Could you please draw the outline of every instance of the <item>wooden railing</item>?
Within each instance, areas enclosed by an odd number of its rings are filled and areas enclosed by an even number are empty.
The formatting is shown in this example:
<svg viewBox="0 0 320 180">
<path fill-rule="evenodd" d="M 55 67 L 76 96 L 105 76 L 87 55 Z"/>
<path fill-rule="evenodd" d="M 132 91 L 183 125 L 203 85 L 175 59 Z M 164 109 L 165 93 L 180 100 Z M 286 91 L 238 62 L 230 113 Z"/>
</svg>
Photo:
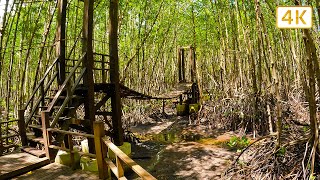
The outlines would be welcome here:
<svg viewBox="0 0 320 180">
<path fill-rule="evenodd" d="M 20 119 L 16 119 L 7 121 L 1 121 L 0 119 L 0 155 L 2 155 L 4 151 L 5 151 L 10 148 L 19 146 L 16 142 L 12 141 L 9 140 L 20 136 L 21 140 L 22 146 L 25 146 L 27 142 L 27 140 L 25 128 L 25 122 L 23 118 L 18 118 Z M 19 116 L 24 116 L 24 111 L 22 110 L 19 111 Z M 15 126 L 18 125 L 18 131 L 12 128 L 14 125 Z M 6 127 L 4 128 L 3 129 L 3 124 Z M 9 127 L 10 124 L 11 127 Z M 4 133 L 4 137 L 3 135 Z"/>
<path fill-rule="evenodd" d="M 105 179 L 109 176 L 108 175 L 109 168 L 117 178 L 118 179 L 123 179 L 121 180 L 127 179 L 124 175 L 124 167 L 125 165 L 131 169 L 136 174 L 141 178 L 145 180 L 153 180 L 157 179 L 155 178 L 123 152 L 115 145 L 108 139 L 105 137 L 104 124 L 103 122 L 95 122 L 94 125 L 94 137 L 96 154 L 96 158 L 98 166 L 99 172 L 99 178 L 101 179 Z M 115 164 L 111 159 L 107 158 L 108 150 L 112 151 L 115 155 L 116 157 Z"/>
<path fill-rule="evenodd" d="M 83 152 L 77 152 L 81 155 L 88 156 L 96 159 L 98 166 L 99 175 L 100 179 L 106 179 L 111 175 L 108 173 L 110 169 L 116 177 L 123 180 L 127 179 L 124 175 L 124 166 L 127 166 L 140 177 L 145 180 L 156 180 L 153 176 L 136 163 L 128 156 L 109 140 L 105 137 L 104 123 L 100 121 L 94 122 L 94 135 L 90 134 L 67 131 L 57 129 L 49 127 L 48 121 L 43 120 L 49 117 L 49 113 L 44 111 L 42 113 L 42 124 L 44 141 L 44 145 L 46 153 L 47 158 L 51 159 L 50 153 L 50 149 L 56 149 L 65 151 L 70 153 L 71 165 L 74 161 L 74 153 L 76 153 L 73 149 L 72 137 L 77 136 L 94 139 L 95 144 L 95 148 L 96 154 L 87 153 Z M 67 135 L 68 139 L 68 147 L 56 146 L 51 143 L 51 135 L 53 132 L 65 135 Z M 115 163 L 107 157 L 108 153 L 108 150 L 112 151 L 116 155 Z"/>
<path fill-rule="evenodd" d="M 86 68 L 82 68 L 80 75 L 76 78 L 75 82 L 71 85 L 71 82 L 73 78 L 75 75 L 76 71 L 80 66 L 82 63 L 84 57 L 85 59 L 86 53 L 84 53 L 75 65 L 71 70 L 63 84 L 61 85 L 59 90 L 58 91 L 55 95 L 53 99 L 50 103 L 46 111 L 47 112 L 51 113 L 58 100 L 59 96 L 61 96 L 62 92 L 65 90 L 67 90 L 67 95 L 66 99 L 65 99 L 54 117 L 52 123 L 51 121 L 50 127 L 54 127 L 58 121 L 60 116 L 61 116 L 65 109 L 65 108 L 71 100 L 75 90 L 82 79 L 83 76 L 86 71 Z"/>
<path fill-rule="evenodd" d="M 46 71 L 43 77 L 36 86 L 28 100 L 25 105 L 23 109 L 22 109 L 23 111 L 27 110 L 29 105 L 31 105 L 30 109 L 30 113 L 27 118 L 26 120 L 26 124 L 27 126 L 30 122 L 34 114 L 35 114 L 39 107 L 39 106 L 41 102 L 43 106 L 46 94 L 47 93 L 58 74 L 58 72 L 55 72 L 52 77 L 48 80 L 47 84 L 45 86 L 45 81 L 49 75 L 52 70 L 55 69 L 55 65 L 57 64 L 59 58 L 56 58 Z M 36 101 L 34 105 L 33 106 L 33 101 L 35 98 L 37 92 L 41 93 L 40 94 L 40 96 Z"/>
<path fill-rule="evenodd" d="M 46 71 L 43 77 L 39 82 L 35 88 L 33 92 L 29 98 L 26 104 L 25 105 L 24 109 L 28 109 L 27 108 L 31 102 L 34 98 L 34 97 L 39 89 L 39 88 L 44 89 L 44 82 L 47 77 L 51 71 L 55 66 L 59 59 L 60 58 L 56 58 L 54 61 Z"/>
<path fill-rule="evenodd" d="M 109 59 L 109 55 L 105 54 L 98 53 L 94 53 L 94 65 L 93 69 L 94 73 L 94 82 L 97 83 L 105 83 L 109 82 L 108 74 L 110 69 L 109 62 L 108 57 Z"/>
<path fill-rule="evenodd" d="M 42 117 L 42 126 L 44 141 L 44 146 L 47 158 L 51 159 L 54 157 L 51 157 L 50 149 L 53 149 L 62 150 L 70 153 L 70 156 L 71 164 L 74 164 L 74 155 L 76 152 L 73 148 L 73 141 L 72 143 L 73 136 L 78 136 L 88 138 L 94 138 L 94 135 L 90 134 L 73 132 L 69 131 L 62 130 L 54 128 L 50 128 L 48 119 L 49 117 L 49 112 L 43 111 L 41 115 Z M 66 135 L 68 138 L 68 147 L 59 146 L 52 144 L 52 138 L 51 134 L 54 132 L 59 134 Z M 95 154 L 80 152 L 76 151 L 81 155 L 83 155 L 95 158 L 96 156 Z"/>
</svg>

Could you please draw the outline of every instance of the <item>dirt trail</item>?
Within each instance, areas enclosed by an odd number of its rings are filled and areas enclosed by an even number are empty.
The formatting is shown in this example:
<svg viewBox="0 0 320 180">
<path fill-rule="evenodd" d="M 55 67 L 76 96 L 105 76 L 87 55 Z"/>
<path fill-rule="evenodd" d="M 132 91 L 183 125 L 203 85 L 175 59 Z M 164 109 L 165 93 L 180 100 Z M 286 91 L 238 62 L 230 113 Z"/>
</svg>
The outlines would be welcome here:
<svg viewBox="0 0 320 180">
<path fill-rule="evenodd" d="M 221 175 L 229 165 L 234 156 L 234 153 L 221 148 L 216 147 L 211 145 L 205 145 L 195 142 L 185 142 L 183 143 L 177 143 L 167 146 L 162 154 L 161 154 L 159 162 L 156 165 L 152 173 L 159 179 L 220 179 Z"/>
<path fill-rule="evenodd" d="M 133 156 L 134 159 L 145 168 L 151 172 L 156 178 L 161 179 L 220 179 L 221 175 L 228 167 L 234 158 L 236 153 L 227 149 L 219 147 L 216 144 L 230 140 L 232 133 L 226 133 L 220 130 L 211 129 L 206 126 L 201 126 L 189 125 L 188 117 L 173 117 L 156 122 L 150 123 L 144 125 L 140 125 L 130 128 L 132 132 L 142 139 L 143 142 L 140 145 L 133 148 L 135 152 Z"/>
</svg>

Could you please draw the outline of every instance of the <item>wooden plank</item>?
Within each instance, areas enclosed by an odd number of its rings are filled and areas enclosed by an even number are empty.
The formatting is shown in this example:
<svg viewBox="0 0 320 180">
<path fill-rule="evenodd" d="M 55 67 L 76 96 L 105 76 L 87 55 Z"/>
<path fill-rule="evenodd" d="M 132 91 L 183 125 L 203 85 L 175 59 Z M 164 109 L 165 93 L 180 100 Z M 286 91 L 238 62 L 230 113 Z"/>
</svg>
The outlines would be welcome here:
<svg viewBox="0 0 320 180">
<path fill-rule="evenodd" d="M 1 166 L 0 173 L 0 180 L 9 179 L 28 172 L 35 169 L 39 168 L 50 163 L 48 158 L 38 158 L 27 153 L 13 153 L 15 154 L 10 154 L 3 156 L 0 157 L 0 168 Z"/>
<path fill-rule="evenodd" d="M 54 163 L 47 165 L 39 169 L 37 169 L 29 173 L 13 178 L 13 180 L 31 180 L 29 179 L 38 180 L 53 180 L 51 179 L 58 180 L 62 180 L 71 179 L 75 180 L 76 179 L 91 180 L 95 180 L 99 179 L 98 175 L 92 172 L 79 170 L 73 171 L 70 167 L 63 165 L 55 163 Z"/>
<path fill-rule="evenodd" d="M 37 157 L 40 158 L 46 157 L 46 155 L 45 151 L 38 149 L 37 149 L 33 147 L 23 147 L 20 149 L 24 152 L 28 153 Z"/>
<path fill-rule="evenodd" d="M 104 136 L 103 140 L 109 148 L 112 152 L 113 151 L 116 156 L 121 159 L 122 163 L 123 162 L 130 168 L 139 176 L 144 179 L 149 180 L 153 180 L 157 179 L 155 178 L 149 173 L 139 165 L 135 162 L 128 156 L 123 152 L 114 144 L 108 139 L 105 137 Z"/>
<path fill-rule="evenodd" d="M 53 128 L 48 128 L 47 131 L 60 133 L 62 134 L 66 134 L 70 135 L 79 136 L 90 138 L 94 138 L 94 135 L 91 134 L 81 133 L 74 132 L 62 130 Z"/>
<path fill-rule="evenodd" d="M 27 139 L 30 141 L 36 142 L 37 143 L 44 144 L 44 140 L 43 137 L 37 137 L 33 135 L 27 135 Z"/>
</svg>

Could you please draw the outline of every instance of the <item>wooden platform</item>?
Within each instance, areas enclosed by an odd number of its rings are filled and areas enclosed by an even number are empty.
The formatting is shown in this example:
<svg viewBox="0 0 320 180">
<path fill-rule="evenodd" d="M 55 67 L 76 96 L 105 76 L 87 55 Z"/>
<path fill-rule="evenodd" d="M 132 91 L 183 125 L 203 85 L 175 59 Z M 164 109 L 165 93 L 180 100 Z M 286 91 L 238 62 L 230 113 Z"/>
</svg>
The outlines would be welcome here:
<svg viewBox="0 0 320 180">
<path fill-rule="evenodd" d="M 49 160 L 46 158 L 39 158 L 34 156 L 27 153 L 21 152 L 23 153 L 16 153 L 10 154 L 3 156 L 0 157 L 0 180 L 9 179 L 28 172 L 35 169 L 42 167 L 48 164 L 49 164 Z"/>
<path fill-rule="evenodd" d="M 74 180 L 95 180 L 99 179 L 98 175 L 94 173 L 86 171 L 79 170 L 73 171 L 70 167 L 55 163 L 52 163 L 41 168 L 28 173 L 15 178 L 13 179 L 16 180 L 52 180 L 50 179 L 59 180 L 71 179 Z"/>
</svg>

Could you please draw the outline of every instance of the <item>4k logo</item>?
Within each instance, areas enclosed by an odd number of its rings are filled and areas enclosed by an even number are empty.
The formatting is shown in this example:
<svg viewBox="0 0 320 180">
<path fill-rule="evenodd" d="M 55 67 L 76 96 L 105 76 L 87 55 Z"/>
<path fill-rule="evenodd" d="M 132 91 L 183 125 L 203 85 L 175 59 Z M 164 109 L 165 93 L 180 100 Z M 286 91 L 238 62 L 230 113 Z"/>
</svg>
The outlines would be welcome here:
<svg viewBox="0 0 320 180">
<path fill-rule="evenodd" d="M 277 22 L 277 27 L 282 29 L 295 28 L 311 28 L 312 26 L 312 7 L 308 6 L 289 6 L 283 7 L 279 6 L 281 7 L 277 7 L 277 16 L 276 14 Z"/>
</svg>

